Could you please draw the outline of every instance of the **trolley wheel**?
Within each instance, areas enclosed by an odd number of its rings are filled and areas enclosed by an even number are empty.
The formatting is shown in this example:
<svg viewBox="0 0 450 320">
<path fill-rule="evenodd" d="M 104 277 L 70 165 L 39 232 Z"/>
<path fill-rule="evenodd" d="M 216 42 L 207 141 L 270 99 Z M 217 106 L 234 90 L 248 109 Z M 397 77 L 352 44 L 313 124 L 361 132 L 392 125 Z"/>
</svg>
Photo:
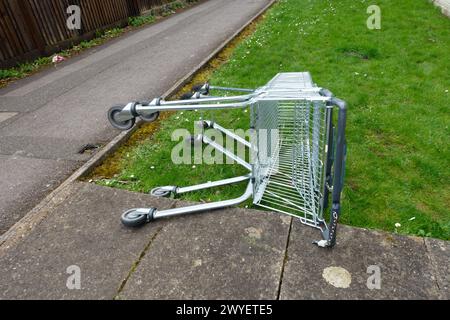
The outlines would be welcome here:
<svg viewBox="0 0 450 320">
<path fill-rule="evenodd" d="M 206 83 L 206 90 L 202 90 L 202 89 L 205 85 L 204 83 L 202 84 L 198 84 L 193 86 L 192 89 L 193 92 L 202 92 L 202 94 L 207 95 L 209 95 L 210 91 L 209 89 L 209 85 L 210 84 Z"/>
<path fill-rule="evenodd" d="M 120 113 L 123 109 L 126 106 L 122 105 L 117 105 L 109 109 L 108 114 L 108 118 L 112 126 L 116 128 L 117 129 L 125 131 L 131 129 L 134 125 L 136 121 L 136 119 L 135 118 L 125 121 L 117 121 L 116 119 L 116 115 Z"/>
<path fill-rule="evenodd" d="M 168 190 L 167 188 L 159 187 L 154 189 L 153 188 L 150 192 L 150 195 L 157 197 L 170 197 L 176 188 L 176 187 L 171 188 L 174 190 Z"/>
<path fill-rule="evenodd" d="M 180 99 L 181 100 L 190 100 L 194 95 L 194 93 L 186 93 L 182 95 Z"/>
<path fill-rule="evenodd" d="M 152 217 L 149 217 L 149 214 L 144 213 L 140 212 L 136 209 L 132 209 L 127 211 L 122 215 L 121 220 L 123 224 L 127 227 L 134 228 L 140 227 L 148 223 L 152 220 Z"/>
<path fill-rule="evenodd" d="M 160 112 L 157 112 L 153 113 L 147 116 L 140 115 L 140 117 L 143 121 L 148 122 L 150 123 L 155 121 L 159 118 L 160 114 Z"/>
<path fill-rule="evenodd" d="M 204 84 L 197 84 L 193 86 L 192 89 L 193 92 L 198 92 L 203 88 Z"/>
</svg>

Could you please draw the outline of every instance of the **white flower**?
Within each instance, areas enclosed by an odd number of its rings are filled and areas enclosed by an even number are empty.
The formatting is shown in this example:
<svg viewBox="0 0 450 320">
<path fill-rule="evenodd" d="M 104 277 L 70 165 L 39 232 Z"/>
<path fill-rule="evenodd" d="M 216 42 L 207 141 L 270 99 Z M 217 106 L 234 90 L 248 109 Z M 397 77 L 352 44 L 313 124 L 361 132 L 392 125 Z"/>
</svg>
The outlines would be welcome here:
<svg viewBox="0 0 450 320">
<path fill-rule="evenodd" d="M 195 169 L 197 167 L 194 165 L 193 164 L 192 169 Z"/>
<path fill-rule="evenodd" d="M 408 220 L 411 221 L 412 221 L 416 219 L 416 217 L 413 217 Z"/>
<path fill-rule="evenodd" d="M 401 226 L 401 224 L 399 223 L 395 223 L 395 227 L 398 228 L 402 227 Z"/>
<path fill-rule="evenodd" d="M 151 169 L 155 169 L 155 167 L 153 166 L 151 166 Z"/>
</svg>

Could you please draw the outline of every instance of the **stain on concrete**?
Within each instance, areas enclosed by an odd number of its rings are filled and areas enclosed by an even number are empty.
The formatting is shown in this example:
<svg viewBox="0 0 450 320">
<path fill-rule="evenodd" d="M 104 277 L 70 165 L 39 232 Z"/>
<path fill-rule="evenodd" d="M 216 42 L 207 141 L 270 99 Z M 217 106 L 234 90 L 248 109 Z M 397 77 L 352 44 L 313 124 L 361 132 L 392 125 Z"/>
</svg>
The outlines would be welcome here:
<svg viewBox="0 0 450 320">
<path fill-rule="evenodd" d="M 194 267 L 198 267 L 202 266 L 203 263 L 201 259 L 198 259 L 194 261 Z"/>
<path fill-rule="evenodd" d="M 253 239 L 261 239 L 262 234 L 263 230 L 259 228 L 249 227 L 251 228 L 246 228 L 245 230 L 249 237 Z"/>
<path fill-rule="evenodd" d="M 337 288 L 349 288 L 352 280 L 351 274 L 345 269 L 341 267 L 327 267 L 329 268 L 325 268 L 322 275 L 326 282 L 333 286 Z"/>
<path fill-rule="evenodd" d="M 287 215 L 280 215 L 281 221 L 282 219 L 283 224 L 288 225 L 291 223 L 292 217 Z"/>
</svg>

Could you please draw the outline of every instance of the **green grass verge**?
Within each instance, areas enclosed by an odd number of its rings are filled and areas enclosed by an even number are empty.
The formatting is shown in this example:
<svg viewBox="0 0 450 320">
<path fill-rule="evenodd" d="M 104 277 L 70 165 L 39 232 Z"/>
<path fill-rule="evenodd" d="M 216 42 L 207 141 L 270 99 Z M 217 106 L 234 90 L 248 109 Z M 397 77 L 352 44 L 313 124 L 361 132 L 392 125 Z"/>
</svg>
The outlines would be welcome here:
<svg viewBox="0 0 450 320">
<path fill-rule="evenodd" d="M 149 16 L 130 17 L 129 20 L 128 24 L 134 27 L 138 27 L 142 25 L 154 22 L 156 18 L 152 15 L 147 15 Z"/>
<path fill-rule="evenodd" d="M 382 30 L 369 30 L 366 25 L 368 1 L 282 0 L 267 13 L 267 17 L 252 36 L 238 46 L 229 62 L 214 73 L 211 80 L 213 84 L 252 87 L 262 86 L 278 72 L 310 71 L 316 83 L 331 90 L 349 103 L 348 131 L 348 155 L 346 185 L 343 195 L 343 209 L 342 222 L 351 225 L 450 240 L 449 136 L 450 44 L 450 20 L 426 0 L 376 1 L 382 11 Z M 201 116 L 198 112 L 176 113 L 161 123 L 161 128 L 153 137 L 127 153 L 122 162 L 122 172 L 113 179 L 99 180 L 100 184 L 144 192 L 156 186 L 177 184 L 181 186 L 234 176 L 244 172 L 239 166 L 221 165 L 174 166 L 171 161 L 171 150 L 179 142 L 171 142 L 170 133 L 179 128 L 193 129 L 192 122 Z M 213 112 L 203 114 L 229 128 L 248 128 L 248 113 L 240 111 Z M 241 185 L 187 195 L 185 199 L 210 201 L 239 195 L 246 187 Z"/>
</svg>

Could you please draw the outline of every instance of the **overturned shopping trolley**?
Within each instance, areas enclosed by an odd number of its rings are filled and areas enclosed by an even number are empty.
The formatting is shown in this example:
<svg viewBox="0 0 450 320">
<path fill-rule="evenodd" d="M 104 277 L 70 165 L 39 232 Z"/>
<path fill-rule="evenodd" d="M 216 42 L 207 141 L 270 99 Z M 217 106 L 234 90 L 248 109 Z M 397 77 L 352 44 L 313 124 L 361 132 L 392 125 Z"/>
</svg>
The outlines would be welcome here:
<svg viewBox="0 0 450 320">
<path fill-rule="evenodd" d="M 122 214 L 122 223 L 132 227 L 139 226 L 159 218 L 217 209 L 236 205 L 252 198 L 255 205 L 299 218 L 302 223 L 321 230 L 323 240 L 315 242 L 322 247 L 333 247 L 336 242 L 336 229 L 341 210 L 340 198 L 343 187 L 346 147 L 345 141 L 346 105 L 344 101 L 336 98 L 327 90 L 314 85 L 309 73 L 280 73 L 265 86 L 255 90 L 217 87 L 207 84 L 196 87 L 187 100 L 171 101 L 156 99 L 150 102 L 135 102 L 111 108 L 108 117 L 113 126 L 119 129 L 128 130 L 134 125 L 137 116 L 146 121 L 155 121 L 161 111 L 245 108 L 251 107 L 251 128 L 254 135 L 250 142 L 211 121 L 202 121 L 202 127 L 215 129 L 249 149 L 252 156 L 251 164 L 203 134 L 197 138 L 248 169 L 249 175 L 188 187 L 166 186 L 151 190 L 154 196 L 167 196 L 248 181 L 247 189 L 241 197 L 234 199 L 160 211 L 155 208 L 132 209 Z M 214 97 L 208 96 L 212 90 L 234 91 L 246 93 L 238 96 Z"/>
</svg>

